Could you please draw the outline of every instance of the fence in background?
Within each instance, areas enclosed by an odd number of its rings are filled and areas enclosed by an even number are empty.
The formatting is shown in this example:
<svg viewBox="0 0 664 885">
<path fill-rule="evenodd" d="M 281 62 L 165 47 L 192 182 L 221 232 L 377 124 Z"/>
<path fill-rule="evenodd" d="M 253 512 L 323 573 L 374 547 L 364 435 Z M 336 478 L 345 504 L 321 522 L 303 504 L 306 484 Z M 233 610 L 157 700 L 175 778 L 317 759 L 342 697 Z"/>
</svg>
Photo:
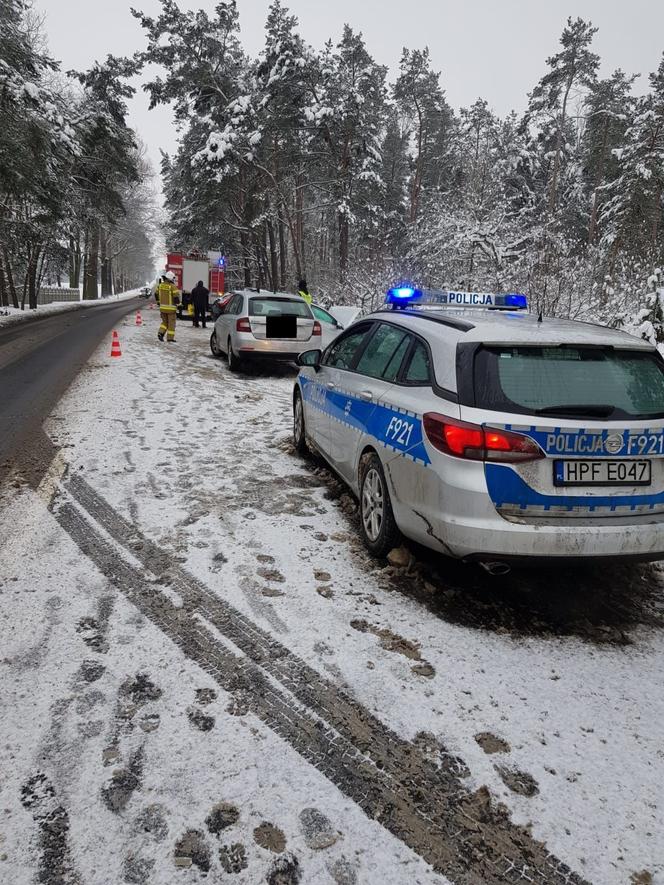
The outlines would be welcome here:
<svg viewBox="0 0 664 885">
<path fill-rule="evenodd" d="M 37 301 L 37 305 L 49 304 L 55 302 L 75 302 L 80 300 L 80 293 L 78 289 L 60 288 L 56 287 L 52 288 L 44 287 L 39 290 Z"/>
</svg>

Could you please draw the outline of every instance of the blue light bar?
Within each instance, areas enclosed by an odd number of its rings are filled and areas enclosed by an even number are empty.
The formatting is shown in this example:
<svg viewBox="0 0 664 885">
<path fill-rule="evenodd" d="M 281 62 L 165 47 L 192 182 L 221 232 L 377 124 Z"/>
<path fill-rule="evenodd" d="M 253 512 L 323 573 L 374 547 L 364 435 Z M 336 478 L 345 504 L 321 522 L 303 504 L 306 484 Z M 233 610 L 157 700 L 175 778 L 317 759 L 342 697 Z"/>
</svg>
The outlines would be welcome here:
<svg viewBox="0 0 664 885">
<path fill-rule="evenodd" d="M 420 290 L 410 286 L 398 286 L 390 289 L 387 293 L 386 303 L 391 303 L 407 301 L 421 297 L 422 294 Z"/>
<path fill-rule="evenodd" d="M 496 306 L 502 306 L 498 304 L 498 299 L 501 298 L 503 302 L 503 306 L 507 308 L 508 307 L 514 309 L 528 309 L 527 297 L 524 294 L 510 293 L 503 296 L 496 296 L 497 301 Z"/>
<path fill-rule="evenodd" d="M 393 308 L 420 307 L 443 307 L 455 309 L 524 310 L 528 309 L 527 295 L 516 293 L 501 294 L 476 292 L 453 291 L 434 289 L 421 290 L 406 285 L 394 287 L 388 291 L 385 303 Z"/>
</svg>

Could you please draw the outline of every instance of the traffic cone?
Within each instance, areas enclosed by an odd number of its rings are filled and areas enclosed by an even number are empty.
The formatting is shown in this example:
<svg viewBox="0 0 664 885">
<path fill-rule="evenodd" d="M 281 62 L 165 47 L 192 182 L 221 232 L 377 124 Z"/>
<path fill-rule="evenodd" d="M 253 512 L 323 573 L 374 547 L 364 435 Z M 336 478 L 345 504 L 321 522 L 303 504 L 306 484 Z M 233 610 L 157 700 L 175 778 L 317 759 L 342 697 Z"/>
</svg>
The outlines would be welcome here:
<svg viewBox="0 0 664 885">
<path fill-rule="evenodd" d="M 135 325 L 138 326 L 142 326 L 143 323 L 141 315 L 140 310 L 138 310 L 136 316 Z"/>
<path fill-rule="evenodd" d="M 110 355 L 112 358 L 121 357 L 122 355 L 120 346 L 119 337 L 117 331 L 113 331 L 112 338 L 112 346 Z"/>
</svg>

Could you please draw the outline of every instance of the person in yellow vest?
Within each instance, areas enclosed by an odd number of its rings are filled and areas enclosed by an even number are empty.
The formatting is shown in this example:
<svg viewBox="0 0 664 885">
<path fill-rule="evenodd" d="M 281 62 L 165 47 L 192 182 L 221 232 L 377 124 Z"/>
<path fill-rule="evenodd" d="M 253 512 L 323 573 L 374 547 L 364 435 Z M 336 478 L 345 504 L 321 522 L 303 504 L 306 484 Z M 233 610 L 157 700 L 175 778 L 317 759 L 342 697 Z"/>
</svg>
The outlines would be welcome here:
<svg viewBox="0 0 664 885">
<path fill-rule="evenodd" d="M 180 293 L 176 285 L 176 276 L 171 270 L 162 275 L 161 279 L 156 288 L 155 297 L 159 305 L 161 320 L 161 324 L 158 331 L 158 339 L 163 342 L 165 334 L 168 342 L 175 342 L 176 316 L 177 307 L 180 302 Z"/>
<path fill-rule="evenodd" d="M 299 289 L 298 294 L 305 300 L 307 304 L 311 305 L 312 301 L 312 297 L 308 290 L 306 279 L 301 279 L 299 282 Z"/>
</svg>

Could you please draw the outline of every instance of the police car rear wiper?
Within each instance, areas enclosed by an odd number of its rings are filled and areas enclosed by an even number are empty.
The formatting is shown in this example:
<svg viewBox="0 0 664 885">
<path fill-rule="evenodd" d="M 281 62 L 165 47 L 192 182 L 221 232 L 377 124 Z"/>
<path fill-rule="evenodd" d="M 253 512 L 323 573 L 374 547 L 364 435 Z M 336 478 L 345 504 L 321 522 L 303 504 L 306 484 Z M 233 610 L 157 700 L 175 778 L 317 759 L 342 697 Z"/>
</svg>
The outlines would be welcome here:
<svg viewBox="0 0 664 885">
<path fill-rule="evenodd" d="M 568 405 L 560 405 L 545 407 L 540 409 L 536 409 L 535 413 L 539 415 L 574 415 L 598 417 L 608 417 L 615 411 L 615 407 L 611 405 L 597 404 L 572 404 Z"/>
</svg>

